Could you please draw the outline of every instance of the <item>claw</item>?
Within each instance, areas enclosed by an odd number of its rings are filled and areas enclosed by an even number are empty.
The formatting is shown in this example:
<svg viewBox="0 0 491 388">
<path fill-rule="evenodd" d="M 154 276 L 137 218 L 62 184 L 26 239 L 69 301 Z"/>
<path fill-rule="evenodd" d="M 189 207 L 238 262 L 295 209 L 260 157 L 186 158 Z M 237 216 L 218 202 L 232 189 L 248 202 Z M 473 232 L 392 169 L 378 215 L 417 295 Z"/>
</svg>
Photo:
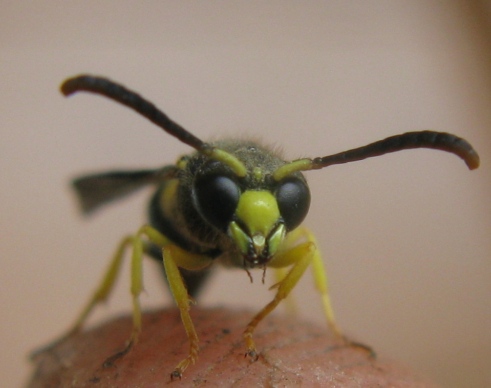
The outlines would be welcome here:
<svg viewBox="0 0 491 388">
<path fill-rule="evenodd" d="M 182 377 L 182 370 L 181 372 L 180 368 L 176 368 L 170 375 L 171 381 L 173 381 L 178 378 L 180 381 Z"/>
<path fill-rule="evenodd" d="M 259 355 L 255 349 L 248 349 L 246 352 L 244 357 L 248 357 L 254 362 L 258 360 L 259 356 Z"/>
<path fill-rule="evenodd" d="M 124 356 L 130 351 L 133 346 L 134 341 L 130 341 L 126 347 L 121 351 L 120 351 L 109 357 L 105 360 L 103 364 L 103 368 L 108 368 L 114 366 L 115 361 L 116 361 Z"/>
<path fill-rule="evenodd" d="M 346 346 L 357 348 L 368 353 L 369 358 L 375 359 L 377 356 L 376 352 L 374 351 L 372 347 L 359 342 L 353 341 L 344 336 L 342 338 Z"/>
</svg>

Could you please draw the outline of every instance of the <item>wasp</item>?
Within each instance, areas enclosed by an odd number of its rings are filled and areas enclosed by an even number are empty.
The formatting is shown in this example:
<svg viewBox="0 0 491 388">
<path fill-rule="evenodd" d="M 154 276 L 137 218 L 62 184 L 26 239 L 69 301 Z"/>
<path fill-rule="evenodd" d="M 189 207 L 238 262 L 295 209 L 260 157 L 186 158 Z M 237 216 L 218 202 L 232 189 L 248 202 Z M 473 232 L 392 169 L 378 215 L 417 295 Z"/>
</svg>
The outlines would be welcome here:
<svg viewBox="0 0 491 388">
<path fill-rule="evenodd" d="M 452 134 L 429 131 L 410 132 L 394 136 L 357 148 L 327 156 L 286 161 L 273 150 L 254 141 L 237 140 L 203 141 L 172 120 L 148 100 L 119 84 L 102 77 L 82 75 L 65 80 L 60 88 L 65 97 L 80 91 L 98 94 L 131 108 L 175 138 L 193 148 L 195 152 L 179 157 L 175 164 L 156 169 L 132 171 L 114 171 L 80 177 L 72 182 L 84 213 L 90 213 L 107 203 L 130 194 L 147 185 L 156 185 L 156 190 L 149 203 L 149 222 L 132 235 L 125 237 L 120 244 L 99 286 L 67 335 L 78 332 L 95 306 L 108 298 L 120 269 L 126 249 L 131 248 L 131 284 L 133 329 L 125 349 L 109 358 L 106 365 L 126 354 L 137 341 L 142 328 L 139 297 L 143 289 L 142 261 L 145 254 L 162 262 L 167 282 L 179 311 L 189 342 L 189 353 L 177 365 L 171 374 L 171 378 L 180 378 L 189 365 L 198 360 L 199 340 L 189 312 L 191 303 L 208 275 L 210 266 L 217 262 L 230 266 L 242 268 L 252 280 L 250 271 L 257 268 L 263 271 L 263 280 L 267 268 L 273 268 L 282 276 L 271 288 L 276 291 L 274 298 L 251 319 L 243 333 L 247 355 L 253 360 L 259 358 L 253 335 L 258 324 L 288 296 L 308 267 L 312 267 L 315 285 L 321 297 L 323 309 L 330 329 L 339 337 L 348 342 L 336 323 L 328 291 L 326 274 L 315 237 L 302 223 L 308 212 L 311 199 L 309 188 L 303 172 L 315 170 L 408 149 L 423 148 L 436 149 L 452 153 L 462 158 L 470 169 L 479 167 L 479 155 L 467 141 Z"/>
</svg>

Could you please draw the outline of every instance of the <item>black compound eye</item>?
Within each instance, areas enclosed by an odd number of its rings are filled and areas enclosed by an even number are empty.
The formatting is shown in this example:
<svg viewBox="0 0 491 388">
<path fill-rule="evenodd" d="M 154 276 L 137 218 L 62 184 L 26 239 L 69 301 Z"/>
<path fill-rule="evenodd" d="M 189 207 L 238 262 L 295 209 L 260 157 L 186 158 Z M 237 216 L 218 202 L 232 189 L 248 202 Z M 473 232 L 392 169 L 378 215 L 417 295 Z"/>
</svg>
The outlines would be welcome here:
<svg viewBox="0 0 491 388">
<path fill-rule="evenodd" d="M 300 179 L 290 178 L 279 183 L 275 193 L 280 213 L 285 223 L 287 230 L 291 230 L 297 227 L 305 218 L 308 212 L 310 204 L 310 192 L 306 183 Z"/>
<path fill-rule="evenodd" d="M 193 198 L 195 206 L 202 217 L 208 222 L 214 226 L 222 230 L 226 229 L 232 218 L 237 206 L 241 192 L 236 182 L 227 176 L 210 174 L 196 180 L 194 184 L 194 193 Z"/>
</svg>

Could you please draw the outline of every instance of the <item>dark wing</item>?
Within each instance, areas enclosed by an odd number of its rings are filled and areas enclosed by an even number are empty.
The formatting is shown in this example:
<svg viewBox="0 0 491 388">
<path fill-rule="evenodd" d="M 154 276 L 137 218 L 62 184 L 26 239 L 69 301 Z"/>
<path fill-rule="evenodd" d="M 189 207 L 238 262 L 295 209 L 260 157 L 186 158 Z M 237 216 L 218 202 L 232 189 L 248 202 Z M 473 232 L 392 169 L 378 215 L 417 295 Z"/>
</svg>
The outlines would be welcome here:
<svg viewBox="0 0 491 388">
<path fill-rule="evenodd" d="M 73 180 L 72 184 L 75 190 L 83 213 L 90 214 L 101 206 L 113 201 L 127 196 L 135 192 L 149 184 L 156 184 L 176 176 L 177 167 L 171 165 L 160 169 L 148 170 L 124 171 L 113 171 L 102 173 L 86 175 Z"/>
</svg>

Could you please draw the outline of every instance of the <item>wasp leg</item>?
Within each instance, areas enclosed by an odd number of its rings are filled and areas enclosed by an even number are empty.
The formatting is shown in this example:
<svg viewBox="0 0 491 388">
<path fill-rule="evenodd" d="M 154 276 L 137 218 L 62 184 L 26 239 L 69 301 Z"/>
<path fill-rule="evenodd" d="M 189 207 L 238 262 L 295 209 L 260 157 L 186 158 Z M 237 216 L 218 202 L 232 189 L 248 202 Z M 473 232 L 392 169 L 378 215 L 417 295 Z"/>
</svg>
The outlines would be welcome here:
<svg viewBox="0 0 491 388">
<path fill-rule="evenodd" d="M 305 227 L 301 227 L 294 231 L 294 232 L 299 234 L 292 236 L 298 238 L 302 236 L 314 244 L 315 244 L 316 248 L 313 255 L 312 262 L 312 270 L 315 286 L 317 290 L 321 295 L 323 308 L 328 324 L 332 332 L 346 344 L 346 345 L 361 349 L 362 350 L 368 352 L 369 356 L 373 358 L 377 356 L 374 351 L 370 346 L 361 343 L 355 342 L 346 337 L 336 323 L 331 301 L 329 294 L 327 274 L 323 263 L 315 236 Z"/>
<path fill-rule="evenodd" d="M 97 305 L 107 300 L 113 288 L 120 271 L 125 248 L 131 243 L 131 235 L 122 240 L 106 271 L 100 284 L 70 329 L 62 336 L 47 346 L 35 351 L 30 357 L 34 359 L 37 355 L 54 348 L 57 345 L 65 341 L 69 337 L 75 334 L 81 330 L 85 322 L 90 314 Z"/>
<path fill-rule="evenodd" d="M 306 232 L 304 227 L 300 227 L 288 233 L 282 247 L 278 250 L 277 254 L 281 259 L 281 254 L 289 250 L 296 244 L 298 240 L 302 238 L 306 238 Z M 286 263 L 284 258 L 281 263 L 278 262 L 278 258 L 276 258 L 273 263 L 270 264 L 270 266 L 275 267 L 275 279 L 276 283 L 269 289 L 275 289 L 281 281 L 285 278 L 287 274 L 289 269 L 288 267 L 295 262 L 296 258 L 292 258 L 292 262 Z M 292 292 L 285 299 L 287 313 L 292 315 L 296 314 L 297 310 L 297 306 L 293 297 Z M 315 241 L 312 242 L 316 243 Z"/>
<path fill-rule="evenodd" d="M 115 361 L 128 353 L 131 349 L 133 345 L 137 343 L 141 330 L 142 325 L 141 310 L 139 299 L 140 294 L 144 291 L 143 282 L 143 272 L 142 268 L 143 254 L 148 252 L 148 244 L 144 244 L 144 236 L 152 243 L 162 246 L 169 243 L 168 239 L 153 228 L 147 225 L 143 225 L 135 235 L 125 238 L 118 249 L 116 257 L 123 257 L 124 250 L 130 243 L 132 247 L 131 268 L 131 283 L 130 290 L 132 297 L 133 311 L 132 313 L 133 327 L 131 335 L 124 349 L 108 358 L 103 365 L 105 367 L 111 366 Z"/>
<path fill-rule="evenodd" d="M 139 296 L 144 289 L 143 286 L 143 275 L 142 266 L 144 247 L 142 239 L 142 235 L 146 235 L 150 238 L 149 234 L 151 234 L 152 230 L 149 226 L 142 226 L 135 236 L 130 236 L 127 240 L 132 246 L 131 269 L 131 283 L 130 290 L 132 297 L 133 311 L 132 313 L 133 327 L 131 335 L 125 347 L 122 351 L 118 352 L 105 360 L 103 366 L 106 367 L 112 366 L 115 361 L 128 353 L 131 349 L 133 345 L 137 343 L 141 330 L 141 309 L 139 300 Z M 127 245 L 125 243 L 123 247 Z"/>
<path fill-rule="evenodd" d="M 307 240 L 315 244 L 316 248 L 312 260 L 312 270 L 315 286 L 317 290 L 321 295 L 323 309 L 329 326 L 335 335 L 341 338 L 344 338 L 342 332 L 336 323 L 329 293 L 327 274 L 323 263 L 315 236 L 306 228 L 299 228 Z"/>
<path fill-rule="evenodd" d="M 260 311 L 249 323 L 243 334 L 244 339 L 246 343 L 246 355 L 257 361 L 258 356 L 252 336 L 255 329 L 259 322 L 266 316 L 275 309 L 280 302 L 285 299 L 301 278 L 311 261 L 316 248 L 313 242 L 308 241 L 294 247 L 289 250 L 285 250 L 277 254 L 270 266 L 280 268 L 293 265 L 286 276 L 278 283 L 272 287 L 278 289 L 273 300 Z"/>
<path fill-rule="evenodd" d="M 137 341 L 141 330 L 141 310 L 139 300 L 139 296 L 143 290 L 143 279 L 142 268 L 143 252 L 147 253 L 148 245 L 144 245 L 143 237 L 146 236 L 150 242 L 162 246 L 169 244 L 169 240 L 154 229 L 148 226 L 142 226 L 135 235 L 125 237 L 120 243 L 100 284 L 93 294 L 70 330 L 59 339 L 47 347 L 35 352 L 31 357 L 36 357 L 36 355 L 53 348 L 67 338 L 81 330 L 88 317 L 95 307 L 108 299 L 113 289 L 121 268 L 125 251 L 130 246 L 132 246 L 131 275 L 131 290 L 133 305 L 133 328 L 131 336 L 125 348 L 121 351 L 110 357 L 104 362 L 104 366 L 110 366 L 115 361 L 126 354 Z"/>
<path fill-rule="evenodd" d="M 284 304 L 286 311 L 288 315 L 294 316 L 297 314 L 298 308 L 297 309 L 297 304 L 291 292 L 286 298 L 284 302 Z M 271 288 L 275 288 L 276 284 L 280 283 L 286 276 L 288 272 L 288 268 L 275 268 L 274 274 L 275 280 L 276 282 L 274 286 L 270 287 L 271 290 Z"/>
<path fill-rule="evenodd" d="M 139 335 L 141 331 L 141 309 L 139 301 L 139 296 L 143 290 L 143 274 L 142 269 L 143 253 L 147 251 L 143 243 L 143 236 L 147 236 L 150 241 L 156 244 L 164 244 L 170 241 L 149 226 L 142 226 L 135 235 L 125 237 L 120 244 L 100 285 L 96 290 L 69 333 L 69 335 L 80 330 L 89 315 L 98 304 L 107 300 L 113 288 L 121 268 L 125 250 L 131 245 L 132 247 L 131 270 L 131 285 L 130 290 L 132 295 L 133 311 L 132 315 L 133 323 L 133 327 L 131 336 L 124 349 L 110 357 L 104 363 L 105 367 L 111 366 L 117 359 L 127 354 L 132 347 L 138 340 Z"/>
<path fill-rule="evenodd" d="M 168 283 L 175 301 L 179 309 L 182 322 L 184 326 L 189 342 L 189 355 L 179 363 L 171 374 L 171 379 L 177 378 L 181 378 L 182 374 L 190 364 L 194 364 L 198 356 L 199 348 L 199 340 L 191 318 L 189 312 L 189 307 L 192 300 L 190 299 L 179 268 L 190 270 L 200 270 L 205 268 L 211 264 L 212 260 L 210 257 L 204 255 L 188 253 L 177 246 L 172 244 L 169 244 L 163 247 L 163 259 Z"/>
<path fill-rule="evenodd" d="M 194 299 L 196 299 L 203 288 L 206 282 L 209 281 L 212 270 L 208 268 L 198 271 L 191 271 L 180 268 L 181 275 L 189 295 Z M 163 262 L 162 248 L 158 247 L 154 244 L 148 244 L 145 248 L 145 250 L 151 257 L 157 261 L 162 264 Z M 160 267 L 165 280 L 167 277 L 165 272 L 165 268 L 163 265 Z M 169 282 L 165 281 L 167 288 Z"/>
</svg>

